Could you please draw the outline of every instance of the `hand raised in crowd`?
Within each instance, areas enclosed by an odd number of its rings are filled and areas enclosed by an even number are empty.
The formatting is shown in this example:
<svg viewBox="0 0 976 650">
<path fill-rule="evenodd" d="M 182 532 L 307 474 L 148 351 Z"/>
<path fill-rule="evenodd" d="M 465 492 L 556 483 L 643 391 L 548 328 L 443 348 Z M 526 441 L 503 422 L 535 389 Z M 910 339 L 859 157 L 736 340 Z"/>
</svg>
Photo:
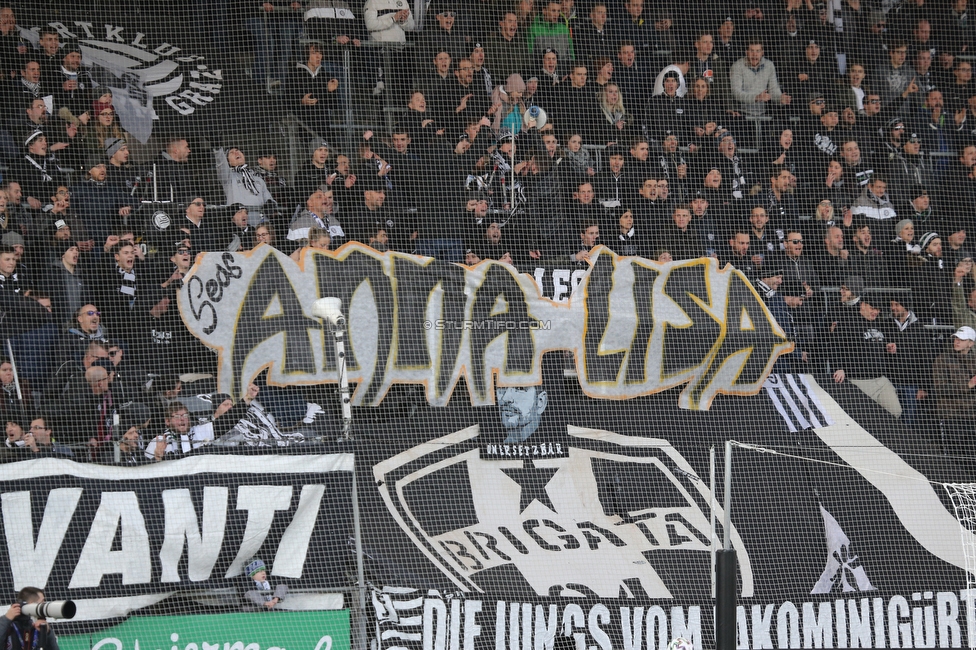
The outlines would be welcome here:
<svg viewBox="0 0 976 650">
<path fill-rule="evenodd" d="M 246 404 L 250 404 L 258 395 L 261 389 L 255 383 L 250 383 L 244 397 L 243 398 Z"/>
<path fill-rule="evenodd" d="M 311 93 L 307 93 L 302 97 L 301 102 L 304 105 L 309 106 L 317 104 L 318 99 L 313 97 Z"/>
<path fill-rule="evenodd" d="M 327 91 L 331 93 L 336 91 L 339 87 L 339 83 L 338 79 L 332 78 L 334 79 L 330 79 L 327 85 Z"/>
<path fill-rule="evenodd" d="M 903 99 L 907 99 L 910 94 L 917 93 L 920 89 L 918 85 L 915 77 L 913 77 L 911 82 L 901 96 Z"/>
<path fill-rule="evenodd" d="M 157 302 L 149 311 L 150 315 L 154 318 L 160 318 L 168 310 L 170 303 L 170 297 L 164 297 Z"/>
</svg>

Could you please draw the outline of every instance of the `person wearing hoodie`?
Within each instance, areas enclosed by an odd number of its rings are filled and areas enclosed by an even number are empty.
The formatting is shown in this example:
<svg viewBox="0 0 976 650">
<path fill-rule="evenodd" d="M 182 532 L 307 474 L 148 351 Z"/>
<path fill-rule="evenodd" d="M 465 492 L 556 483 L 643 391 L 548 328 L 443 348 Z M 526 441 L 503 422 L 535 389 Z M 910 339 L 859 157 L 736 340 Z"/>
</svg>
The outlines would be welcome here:
<svg viewBox="0 0 976 650">
<path fill-rule="evenodd" d="M 249 167 L 244 152 L 237 147 L 215 149 L 214 153 L 217 172 L 225 193 L 225 205 L 239 203 L 255 209 L 258 214 L 265 204 L 274 200 L 266 185 L 264 178 Z"/>
<path fill-rule="evenodd" d="M 285 105 L 290 108 L 293 114 L 317 132 L 325 133 L 328 128 L 333 111 L 339 106 L 339 80 L 323 64 L 323 49 L 318 43 L 310 43 L 307 47 L 305 60 L 296 64 L 290 71 L 285 92 Z"/>
<path fill-rule="evenodd" d="M 890 240 L 895 234 L 893 226 L 895 217 L 897 216 L 895 208 L 887 193 L 887 180 L 879 174 L 874 174 L 860 195 L 854 202 L 851 208 L 854 216 L 869 219 L 878 226 L 871 229 L 882 241 Z"/>
</svg>

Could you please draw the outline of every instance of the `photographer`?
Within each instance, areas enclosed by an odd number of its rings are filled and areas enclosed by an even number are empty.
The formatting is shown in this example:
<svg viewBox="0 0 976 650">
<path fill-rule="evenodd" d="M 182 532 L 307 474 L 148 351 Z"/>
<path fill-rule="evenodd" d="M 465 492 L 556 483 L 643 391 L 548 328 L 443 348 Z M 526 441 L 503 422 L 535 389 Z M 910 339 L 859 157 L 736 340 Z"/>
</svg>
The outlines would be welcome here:
<svg viewBox="0 0 976 650">
<path fill-rule="evenodd" d="M 44 596 L 43 591 L 34 587 L 25 587 L 18 592 L 17 601 L 12 604 L 4 616 L 0 618 L 0 642 L 4 648 L 11 650 L 59 650 L 58 642 L 56 635 L 45 619 L 34 620 L 29 616 L 20 612 L 23 604 L 44 603 Z"/>
</svg>

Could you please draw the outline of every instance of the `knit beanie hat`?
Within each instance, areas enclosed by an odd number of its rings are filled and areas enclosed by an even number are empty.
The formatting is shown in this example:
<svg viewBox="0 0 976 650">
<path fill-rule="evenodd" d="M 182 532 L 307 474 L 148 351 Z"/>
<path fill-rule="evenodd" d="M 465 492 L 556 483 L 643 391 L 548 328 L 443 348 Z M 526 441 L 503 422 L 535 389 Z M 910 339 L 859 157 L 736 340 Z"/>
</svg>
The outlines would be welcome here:
<svg viewBox="0 0 976 650">
<path fill-rule="evenodd" d="M 126 146 L 126 142 L 122 139 L 118 138 L 106 138 L 104 142 L 104 146 L 106 154 L 106 157 L 110 158 L 116 154 L 122 147 Z"/>
<path fill-rule="evenodd" d="M 328 144 L 324 139 L 320 137 L 316 137 L 311 140 L 309 146 L 309 151 L 310 155 L 314 155 L 315 152 L 320 148 L 324 147 L 327 149 L 331 149 Z"/>
<path fill-rule="evenodd" d="M 245 569 L 248 576 L 252 578 L 258 573 L 266 570 L 266 566 L 262 559 L 255 559 L 248 564 Z"/>
<path fill-rule="evenodd" d="M 925 251 L 931 242 L 935 239 L 940 238 L 940 235 L 936 232 L 927 232 L 920 238 L 919 245 L 923 252 Z"/>
</svg>

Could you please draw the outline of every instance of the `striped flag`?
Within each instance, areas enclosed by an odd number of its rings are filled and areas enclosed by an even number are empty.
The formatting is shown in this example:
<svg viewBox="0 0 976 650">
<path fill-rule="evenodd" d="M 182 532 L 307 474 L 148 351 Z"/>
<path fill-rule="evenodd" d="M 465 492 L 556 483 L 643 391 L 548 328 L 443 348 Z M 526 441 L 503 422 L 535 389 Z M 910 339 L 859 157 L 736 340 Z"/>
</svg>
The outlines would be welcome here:
<svg viewBox="0 0 976 650">
<path fill-rule="evenodd" d="M 807 376 L 803 375 L 774 373 L 770 375 L 764 384 L 765 392 L 787 425 L 792 433 L 800 430 L 821 428 L 834 423 L 812 390 Z"/>
</svg>

